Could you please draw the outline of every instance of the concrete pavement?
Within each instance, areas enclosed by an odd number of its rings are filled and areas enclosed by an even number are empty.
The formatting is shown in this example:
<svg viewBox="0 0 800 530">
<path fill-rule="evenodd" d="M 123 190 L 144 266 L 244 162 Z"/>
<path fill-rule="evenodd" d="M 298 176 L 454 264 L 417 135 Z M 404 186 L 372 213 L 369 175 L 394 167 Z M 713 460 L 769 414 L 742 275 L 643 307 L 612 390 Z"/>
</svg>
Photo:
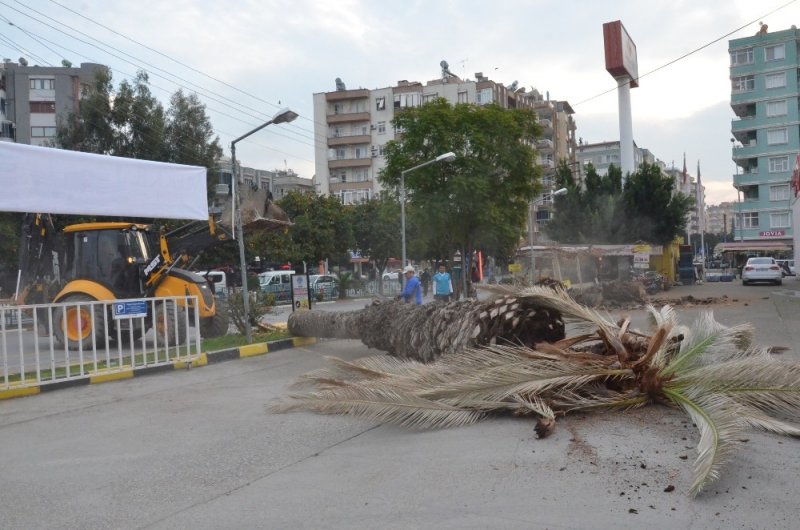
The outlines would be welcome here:
<svg viewBox="0 0 800 530">
<path fill-rule="evenodd" d="M 0 402 L 0 467 L 4 483 L 0 491 L 0 529 L 54 528 L 243 529 L 254 528 L 555 528 L 795 528 L 799 441 L 752 433 L 722 473 L 722 478 L 694 501 L 686 497 L 698 434 L 683 413 L 656 407 L 624 413 L 577 415 L 561 419 L 552 438 L 536 441 L 531 420 L 501 417 L 463 428 L 429 432 L 415 432 L 346 417 L 305 414 L 273 414 L 264 407 L 274 399 L 288 394 L 298 375 L 323 365 L 325 355 L 353 358 L 374 353 L 356 341 L 337 340 L 201 368 Z M 759 342 L 792 348 L 785 355 L 800 359 L 794 314 L 788 308 L 776 309 L 775 298 L 782 304 L 800 283 L 788 280 L 783 287 L 716 284 L 672 289 L 666 296 L 730 296 L 730 301 L 712 308 L 723 323 L 753 322 Z M 679 312 L 688 320 L 704 307 L 680 307 Z M 636 321 L 644 323 L 642 311 L 635 311 Z"/>
</svg>

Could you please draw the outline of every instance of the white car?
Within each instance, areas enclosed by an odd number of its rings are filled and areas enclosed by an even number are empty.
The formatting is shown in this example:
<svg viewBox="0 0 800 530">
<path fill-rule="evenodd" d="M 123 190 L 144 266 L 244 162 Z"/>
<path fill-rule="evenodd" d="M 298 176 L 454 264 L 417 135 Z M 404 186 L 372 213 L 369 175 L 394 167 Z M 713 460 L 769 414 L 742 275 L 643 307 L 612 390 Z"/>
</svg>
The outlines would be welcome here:
<svg viewBox="0 0 800 530">
<path fill-rule="evenodd" d="M 783 276 L 782 270 L 774 258 L 768 257 L 754 257 L 748 259 L 742 270 L 741 276 L 743 286 L 753 282 L 770 282 L 776 285 L 781 285 Z"/>
</svg>

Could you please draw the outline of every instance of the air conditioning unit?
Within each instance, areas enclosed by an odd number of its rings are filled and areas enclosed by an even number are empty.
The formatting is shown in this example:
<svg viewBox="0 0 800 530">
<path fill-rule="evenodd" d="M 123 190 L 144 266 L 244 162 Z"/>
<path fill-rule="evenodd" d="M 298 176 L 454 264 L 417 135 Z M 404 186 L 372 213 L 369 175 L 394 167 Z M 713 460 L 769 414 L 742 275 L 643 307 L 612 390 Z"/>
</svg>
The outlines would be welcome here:
<svg viewBox="0 0 800 530">
<path fill-rule="evenodd" d="M 370 126 L 371 131 L 372 130 L 376 130 L 377 126 L 373 124 L 373 125 Z"/>
</svg>

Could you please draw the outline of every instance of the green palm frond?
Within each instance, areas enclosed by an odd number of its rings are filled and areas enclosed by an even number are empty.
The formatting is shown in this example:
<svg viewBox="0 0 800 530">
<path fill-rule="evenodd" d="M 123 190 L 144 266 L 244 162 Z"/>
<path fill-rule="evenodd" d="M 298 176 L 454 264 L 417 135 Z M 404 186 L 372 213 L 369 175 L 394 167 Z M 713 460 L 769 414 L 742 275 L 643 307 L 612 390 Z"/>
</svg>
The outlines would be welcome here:
<svg viewBox="0 0 800 530">
<path fill-rule="evenodd" d="M 697 451 L 698 455 L 693 466 L 693 481 L 689 491 L 692 496 L 696 496 L 707 484 L 716 480 L 719 476 L 719 472 L 729 457 L 737 441 L 741 438 L 742 426 L 737 415 L 739 408 L 730 400 L 721 396 L 693 396 L 674 391 L 666 388 L 664 392 L 666 397 L 685 410 L 698 428 L 700 435 Z"/>
<path fill-rule="evenodd" d="M 689 370 L 703 364 L 715 363 L 742 356 L 744 351 L 749 351 L 741 346 L 748 344 L 753 329 L 747 324 L 731 327 L 727 327 L 714 320 L 712 312 L 702 312 L 692 326 L 686 330 L 678 352 L 671 360 L 670 358 L 660 374 L 664 377 L 671 377 L 682 371 Z"/>
</svg>

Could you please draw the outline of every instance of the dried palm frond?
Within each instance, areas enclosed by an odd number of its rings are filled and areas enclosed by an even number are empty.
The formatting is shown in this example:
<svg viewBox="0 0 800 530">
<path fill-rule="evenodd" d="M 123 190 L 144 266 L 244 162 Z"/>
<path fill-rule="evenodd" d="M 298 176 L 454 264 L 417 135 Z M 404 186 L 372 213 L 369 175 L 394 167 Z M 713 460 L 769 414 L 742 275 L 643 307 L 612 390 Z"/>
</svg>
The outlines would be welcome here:
<svg viewBox="0 0 800 530">
<path fill-rule="evenodd" d="M 609 317 L 572 301 L 564 291 L 535 287 L 520 289 L 492 287 L 499 298 L 464 313 L 469 325 L 486 318 L 490 322 L 503 312 L 551 310 L 570 320 L 582 322 L 586 329 L 578 336 L 526 345 L 474 343 L 425 363 L 382 356 L 370 357 L 351 362 L 333 360 L 330 368 L 309 373 L 304 380 L 317 390 L 293 396 L 275 410 L 308 410 L 324 413 L 353 414 L 377 421 L 423 428 L 438 428 L 470 424 L 492 413 L 534 414 L 538 419 L 537 436 L 544 437 L 555 428 L 555 417 L 579 410 L 626 409 L 659 402 L 685 410 L 700 432 L 690 492 L 694 496 L 719 475 L 745 429 L 753 428 L 790 436 L 800 436 L 800 427 L 790 422 L 800 419 L 800 363 L 775 359 L 764 349 L 752 346 L 752 329 L 747 325 L 727 327 L 716 321 L 711 312 L 703 313 L 689 325 L 681 324 L 673 308 L 647 308 L 655 327 L 649 336 L 630 329 L 630 320 L 614 321 Z"/>
</svg>

